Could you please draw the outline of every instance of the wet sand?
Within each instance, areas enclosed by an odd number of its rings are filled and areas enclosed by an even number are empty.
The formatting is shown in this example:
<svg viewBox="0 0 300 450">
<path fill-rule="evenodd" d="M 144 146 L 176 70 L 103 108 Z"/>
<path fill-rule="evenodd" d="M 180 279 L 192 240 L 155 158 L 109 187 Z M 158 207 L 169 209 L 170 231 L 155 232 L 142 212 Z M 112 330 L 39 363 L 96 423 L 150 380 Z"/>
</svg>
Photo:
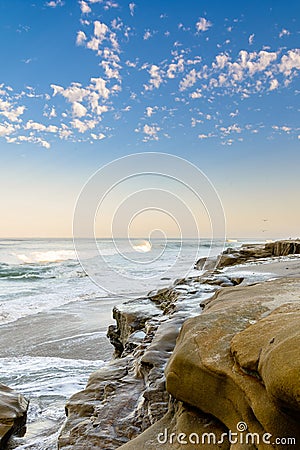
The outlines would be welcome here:
<svg viewBox="0 0 300 450">
<path fill-rule="evenodd" d="M 53 309 L 53 310 L 22 318 L 14 322 L 1 325 L 0 357 L 28 356 L 51 357 L 91 360 L 105 360 L 110 359 L 113 349 L 106 336 L 107 324 L 113 322 L 111 315 L 113 305 L 121 300 L 117 299 L 100 299 L 94 298 L 73 302 Z"/>
</svg>

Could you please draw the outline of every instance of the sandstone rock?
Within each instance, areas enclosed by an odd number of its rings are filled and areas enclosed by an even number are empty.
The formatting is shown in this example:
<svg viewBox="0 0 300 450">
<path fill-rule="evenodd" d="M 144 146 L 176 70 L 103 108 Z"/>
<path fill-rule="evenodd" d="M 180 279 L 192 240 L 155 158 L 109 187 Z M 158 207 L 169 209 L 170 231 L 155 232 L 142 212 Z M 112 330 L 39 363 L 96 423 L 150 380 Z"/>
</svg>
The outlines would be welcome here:
<svg viewBox="0 0 300 450">
<path fill-rule="evenodd" d="M 216 441 L 220 440 L 222 433 L 226 433 L 227 429 L 219 422 L 215 419 L 195 410 L 187 405 L 178 402 L 170 406 L 168 413 L 160 420 L 154 424 L 139 436 L 126 444 L 120 447 L 119 450 L 156 450 L 160 449 L 171 450 L 179 450 L 183 448 L 189 450 L 193 450 L 199 446 L 204 450 L 215 449 L 230 450 L 230 445 L 226 437 L 223 443 L 218 444 L 213 441 L 213 436 L 216 436 Z"/>
<path fill-rule="evenodd" d="M 182 327 L 175 349 L 170 359 L 166 370 L 167 390 L 173 397 L 217 418 L 231 430 L 235 430 L 239 421 L 247 422 L 249 432 L 261 435 L 267 432 L 274 436 L 287 437 L 294 436 L 299 442 L 300 432 L 298 424 L 299 398 L 299 364 L 294 361 L 300 358 L 295 354 L 299 341 L 293 329 L 299 330 L 300 321 L 298 315 L 289 330 L 284 335 L 284 320 L 279 334 L 280 315 L 289 308 L 298 311 L 300 279 L 280 279 L 251 286 L 220 289 L 208 303 L 200 316 L 187 320 Z M 271 322 L 277 314 L 278 316 L 272 332 Z M 263 449 L 271 446 L 260 443 L 256 448 Z M 280 307 L 285 309 L 269 314 Z M 272 345 L 277 342 L 278 346 L 271 350 Z M 268 330 L 264 339 L 264 329 Z M 276 445 L 278 449 L 287 447 Z M 274 342 L 269 344 L 274 337 Z"/>
<path fill-rule="evenodd" d="M 300 417 L 300 382 L 299 378 L 300 368 L 299 350 L 300 346 L 300 304 L 286 304 L 276 309 L 269 315 L 257 323 L 252 325 L 242 332 L 237 334 L 233 339 L 231 343 L 231 351 L 240 367 L 246 372 L 254 374 L 256 372 L 258 377 L 261 379 L 268 393 L 282 411 L 294 417 Z"/>
<path fill-rule="evenodd" d="M 273 243 L 267 243 L 265 246 L 266 250 L 271 252 L 273 256 L 286 256 L 292 254 L 299 254 L 300 252 L 300 240 L 283 240 L 281 241 L 277 241 Z"/>
<path fill-rule="evenodd" d="M 117 325 L 111 325 L 108 329 L 107 335 L 115 349 L 115 356 L 119 357 L 123 352 L 130 335 L 135 332 L 143 329 L 147 320 L 152 317 L 158 316 L 162 313 L 148 297 L 131 300 L 113 308 L 113 317 L 116 321 Z"/>
<path fill-rule="evenodd" d="M 198 260 L 195 264 L 195 269 L 206 271 L 212 271 L 216 268 L 218 261 L 219 257 L 215 256 L 216 257 L 208 257 L 210 258 L 203 257 Z"/>
<path fill-rule="evenodd" d="M 216 266 L 218 269 L 229 266 L 240 264 L 274 256 L 285 256 L 295 254 L 300 254 L 300 240 L 283 240 L 264 244 L 244 244 L 238 249 L 232 248 L 228 248 L 222 253 L 220 257 L 210 258 L 201 258 L 195 263 L 195 268 L 199 270 L 207 270 L 214 269 Z"/>
<path fill-rule="evenodd" d="M 96 449 L 111 450 L 117 448 L 130 439 L 136 436 L 140 432 L 139 424 L 133 420 L 132 413 L 143 392 L 144 386 L 143 380 L 132 377 L 130 373 L 132 369 L 132 357 L 127 357 L 120 360 L 115 360 L 92 374 L 84 391 L 77 393 L 71 397 L 66 406 L 68 419 L 60 435 L 58 444 L 60 449 L 69 450 L 77 450 L 82 449 L 89 450 Z"/>
<path fill-rule="evenodd" d="M 4 448 L 10 436 L 14 434 L 21 436 L 24 434 L 28 407 L 29 403 L 24 397 L 8 387 L 0 384 L 0 449 Z"/>
</svg>

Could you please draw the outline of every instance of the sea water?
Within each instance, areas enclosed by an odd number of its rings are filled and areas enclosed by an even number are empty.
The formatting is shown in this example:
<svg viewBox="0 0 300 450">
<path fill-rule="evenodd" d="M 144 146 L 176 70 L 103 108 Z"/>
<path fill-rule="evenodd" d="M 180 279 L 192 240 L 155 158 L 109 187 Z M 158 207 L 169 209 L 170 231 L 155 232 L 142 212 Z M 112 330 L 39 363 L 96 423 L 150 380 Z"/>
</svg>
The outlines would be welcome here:
<svg viewBox="0 0 300 450">
<path fill-rule="evenodd" d="M 107 326 L 112 323 L 111 312 L 113 306 L 130 298 L 144 295 L 150 290 L 169 285 L 176 278 L 187 275 L 185 268 L 189 267 L 192 275 L 195 260 L 208 254 L 212 242 L 191 240 L 182 241 L 171 240 L 166 243 L 141 240 L 128 247 L 127 243 L 121 241 L 117 244 L 107 239 L 98 242 L 101 253 L 105 256 L 105 263 L 98 269 L 107 283 L 114 269 L 121 272 L 128 268 L 130 275 L 135 277 L 134 289 L 130 290 L 130 283 L 124 284 L 114 272 L 113 292 L 102 288 L 101 283 L 95 284 L 86 272 L 86 262 L 95 257 L 91 250 L 94 246 L 93 242 L 87 240 L 81 244 L 81 257 L 86 261 L 78 261 L 72 240 L 54 239 L 28 240 L 20 239 L 0 240 L 0 381 L 26 396 L 30 401 L 27 424 L 27 431 L 24 437 L 11 439 L 10 449 L 55 450 L 59 430 L 65 420 L 64 407 L 67 400 L 72 394 L 84 388 L 90 374 L 102 366 L 111 358 L 113 350 L 106 336 Z M 161 257 L 142 265 L 144 255 L 156 251 Z M 216 254 L 223 250 L 224 242 L 217 240 L 212 243 Z M 184 247 L 183 257 L 178 259 L 178 251 Z M 242 242 L 233 242 L 224 246 L 238 246 Z M 139 264 L 130 264 L 133 259 Z"/>
</svg>

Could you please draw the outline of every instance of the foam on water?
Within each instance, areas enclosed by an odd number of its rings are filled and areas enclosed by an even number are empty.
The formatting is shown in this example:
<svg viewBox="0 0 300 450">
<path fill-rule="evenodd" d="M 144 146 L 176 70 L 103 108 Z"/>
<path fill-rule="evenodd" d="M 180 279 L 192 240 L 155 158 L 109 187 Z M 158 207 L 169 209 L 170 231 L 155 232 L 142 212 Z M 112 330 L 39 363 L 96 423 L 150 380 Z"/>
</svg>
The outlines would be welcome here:
<svg viewBox="0 0 300 450">
<path fill-rule="evenodd" d="M 0 376 L 1 382 L 10 386 L 30 399 L 27 424 L 27 430 L 26 435 L 22 438 L 12 438 L 9 449 L 18 449 L 53 450 L 57 447 L 56 443 L 59 429 L 64 420 L 64 408 L 66 400 L 74 393 L 84 388 L 90 373 L 104 366 L 103 360 L 95 361 L 42 357 L 34 357 L 27 356 L 20 358 L 0 358 Z"/>
</svg>

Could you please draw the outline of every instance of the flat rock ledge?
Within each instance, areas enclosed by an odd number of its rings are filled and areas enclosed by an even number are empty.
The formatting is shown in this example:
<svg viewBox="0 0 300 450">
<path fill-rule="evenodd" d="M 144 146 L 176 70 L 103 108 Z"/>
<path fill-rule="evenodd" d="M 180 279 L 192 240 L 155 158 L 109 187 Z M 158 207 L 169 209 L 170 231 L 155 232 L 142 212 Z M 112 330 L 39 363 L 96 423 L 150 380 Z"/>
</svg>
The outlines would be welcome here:
<svg viewBox="0 0 300 450">
<path fill-rule="evenodd" d="M 206 270 L 221 269 L 228 266 L 236 265 L 251 262 L 256 262 L 263 259 L 274 257 L 279 257 L 300 254 L 300 240 L 285 240 L 270 242 L 263 244 L 244 244 L 239 248 L 228 248 L 219 256 L 208 258 L 201 258 L 195 263 L 195 268 L 199 270 Z"/>
<path fill-rule="evenodd" d="M 24 434 L 27 415 L 27 411 L 29 403 L 22 395 L 17 393 L 12 389 L 0 383 L 0 450 L 5 449 L 7 443 L 11 435 L 17 435 L 21 436 Z"/>
<path fill-rule="evenodd" d="M 85 389 L 71 397 L 66 406 L 67 419 L 59 437 L 58 448 L 64 450 L 118 449 L 122 450 L 193 449 L 200 447 L 206 450 L 214 449 L 235 450 L 299 448 L 300 438 L 299 420 L 300 412 L 300 359 L 298 355 L 300 340 L 300 278 L 284 278 L 250 285 L 239 276 L 227 275 L 221 266 L 213 272 L 207 271 L 197 277 L 176 280 L 170 288 L 152 292 L 142 298 L 126 302 L 114 308 L 113 315 L 117 324 L 109 327 L 108 336 L 115 349 L 115 357 L 110 363 L 92 374 Z M 271 257 L 293 255 L 300 252 L 299 241 L 281 241 L 271 246 Z M 254 250 L 251 244 L 251 260 L 270 258 L 270 252 L 265 253 L 265 245 Z M 239 444 L 232 441 L 230 432 L 238 432 Z M 291 441 L 274 442 L 276 438 L 296 439 L 296 445 Z M 239 423 L 246 424 L 247 431 L 236 430 Z M 270 444 L 262 441 L 269 438 Z M 261 255 L 256 258 L 252 252 Z"/>
</svg>

